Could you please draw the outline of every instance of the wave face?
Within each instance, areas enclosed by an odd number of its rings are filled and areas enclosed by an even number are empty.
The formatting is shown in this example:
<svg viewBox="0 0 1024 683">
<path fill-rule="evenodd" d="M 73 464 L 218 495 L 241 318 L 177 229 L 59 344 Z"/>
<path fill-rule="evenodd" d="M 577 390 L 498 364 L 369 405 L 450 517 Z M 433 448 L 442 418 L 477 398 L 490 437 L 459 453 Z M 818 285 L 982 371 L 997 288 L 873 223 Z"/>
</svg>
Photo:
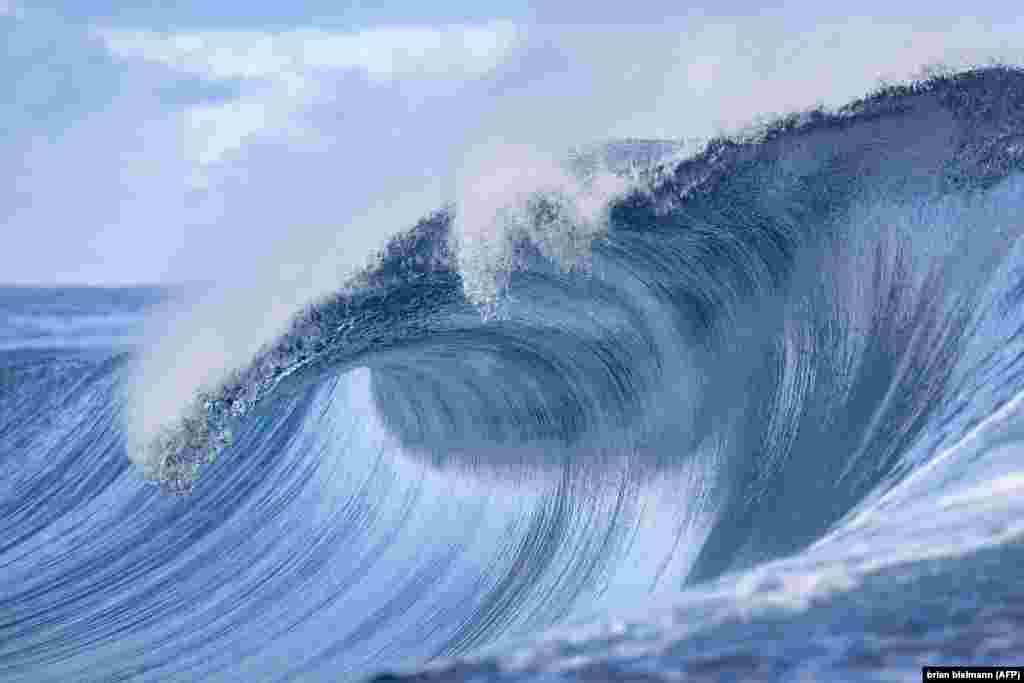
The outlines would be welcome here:
<svg viewBox="0 0 1024 683">
<path fill-rule="evenodd" d="M 498 680 L 716 680 L 740 676 L 756 679 L 906 680 L 924 663 L 1005 663 L 1024 649 L 1024 601 L 1018 585 L 1024 535 L 1024 333 L 1024 72 L 995 66 L 881 91 L 838 111 L 793 115 L 742 138 L 712 140 L 698 155 L 677 160 L 672 143 L 628 141 L 574 157 L 572 174 L 493 210 L 498 230 L 476 230 L 455 207 L 439 211 L 400 235 L 344 290 L 308 306 L 246 365 L 201 391 L 154 437 L 133 435 L 130 420 L 140 322 L 168 292 L 0 289 L 0 678 L 5 681 L 179 681 Z"/>
</svg>

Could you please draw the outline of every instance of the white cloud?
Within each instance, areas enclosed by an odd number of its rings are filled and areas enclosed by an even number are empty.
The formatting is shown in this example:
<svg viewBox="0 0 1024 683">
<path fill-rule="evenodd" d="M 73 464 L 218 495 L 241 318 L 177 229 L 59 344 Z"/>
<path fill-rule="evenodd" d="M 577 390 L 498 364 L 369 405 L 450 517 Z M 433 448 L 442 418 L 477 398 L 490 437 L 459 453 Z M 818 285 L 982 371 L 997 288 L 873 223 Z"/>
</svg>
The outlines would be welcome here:
<svg viewBox="0 0 1024 683">
<path fill-rule="evenodd" d="M 687 82 L 693 93 L 699 96 L 708 92 L 714 83 L 718 68 L 722 60 L 720 56 L 696 56 L 686 67 Z"/>
<path fill-rule="evenodd" d="M 259 31 L 205 31 L 163 34 L 146 30 L 102 29 L 98 31 L 111 52 L 122 57 L 143 59 L 211 80 L 260 79 L 275 81 L 315 77 L 317 73 L 356 69 L 365 72 L 372 80 L 385 81 L 405 77 L 468 77 L 485 74 L 495 68 L 515 45 L 518 33 L 517 26 L 505 21 L 478 25 L 456 25 L 440 27 L 384 27 L 349 33 L 304 29 L 274 33 Z"/>
<path fill-rule="evenodd" d="M 510 22 L 493 22 L 485 24 L 432 27 L 384 27 L 349 33 L 304 29 L 280 32 L 216 30 L 174 33 L 104 28 L 95 31 L 112 55 L 161 65 L 210 82 L 240 82 L 239 95 L 234 99 L 192 106 L 182 114 L 186 157 L 198 166 L 194 181 L 202 184 L 205 170 L 229 157 L 257 135 L 272 135 L 295 139 L 312 134 L 300 117 L 322 91 L 322 82 L 345 72 L 361 72 L 371 83 L 385 84 L 404 79 L 453 81 L 483 76 L 497 68 L 520 42 L 519 28 Z"/>
<path fill-rule="evenodd" d="M 260 135 L 273 135 L 278 138 L 296 140 L 313 135 L 312 131 L 302 124 L 301 113 L 313 97 L 316 89 L 311 87 L 302 93 L 284 91 L 277 83 L 246 89 L 240 96 L 224 101 L 193 105 L 182 112 L 182 131 L 183 158 L 196 165 L 188 181 L 193 188 L 207 185 L 206 171 Z"/>
</svg>

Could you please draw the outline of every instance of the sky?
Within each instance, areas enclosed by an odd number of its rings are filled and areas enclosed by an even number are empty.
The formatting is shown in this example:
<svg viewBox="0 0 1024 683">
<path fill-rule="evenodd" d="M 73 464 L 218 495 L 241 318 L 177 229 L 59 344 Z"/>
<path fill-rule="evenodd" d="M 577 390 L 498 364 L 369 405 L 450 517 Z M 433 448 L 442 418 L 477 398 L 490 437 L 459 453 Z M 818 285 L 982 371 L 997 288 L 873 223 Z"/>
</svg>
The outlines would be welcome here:
<svg viewBox="0 0 1024 683">
<path fill-rule="evenodd" d="M 294 298 L 336 286 L 340 273 L 365 258 L 382 239 L 469 188 L 482 151 L 523 146 L 556 158 L 575 145 L 623 137 L 703 139 L 779 114 L 822 104 L 835 107 L 885 82 L 904 80 L 938 64 L 956 67 L 996 60 L 1024 63 L 1024 11 L 1009 2 L 960 6 L 944 2 L 858 3 L 853 17 L 823 3 L 794 2 L 770 11 L 735 0 L 679 8 L 680 2 L 607 3 L 440 0 L 433 2 L 149 2 L 0 0 L 0 149 L 0 282 L 118 284 L 192 281 L 302 283 Z"/>
</svg>

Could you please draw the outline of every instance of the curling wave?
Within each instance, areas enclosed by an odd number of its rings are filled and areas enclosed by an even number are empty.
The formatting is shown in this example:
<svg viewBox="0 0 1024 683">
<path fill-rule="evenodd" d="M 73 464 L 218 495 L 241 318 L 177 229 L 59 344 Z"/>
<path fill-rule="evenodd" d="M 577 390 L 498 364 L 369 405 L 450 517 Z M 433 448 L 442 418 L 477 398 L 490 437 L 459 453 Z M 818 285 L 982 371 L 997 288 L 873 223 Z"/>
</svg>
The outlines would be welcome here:
<svg viewBox="0 0 1024 683">
<path fill-rule="evenodd" d="M 576 156 L 570 169 L 546 169 L 483 215 L 456 203 L 396 237 L 344 290 L 306 306 L 285 332 L 222 381 L 204 388 L 157 435 L 122 434 L 123 396 L 116 389 L 130 371 L 131 357 L 115 355 L 91 369 L 6 369 L 5 384 L 38 388 L 11 399 L 4 464 L 31 448 L 60 453 L 54 471 L 4 489 L 15 541 L 0 550 L 8 576 L 26 577 L 26 588 L 0 590 L 1 673 L 25 681 L 32 670 L 102 679 L 172 680 L 250 670 L 254 680 L 335 680 L 477 649 L 730 576 L 755 576 L 781 557 L 810 557 L 897 499 L 902 487 L 943 470 L 950 482 L 980 477 L 981 455 L 949 456 L 1024 388 L 1021 361 L 1024 183 L 1024 72 L 993 66 L 883 90 L 834 112 L 802 112 L 740 137 L 713 140 L 697 155 L 679 159 L 675 145 L 631 141 Z M 785 571 L 753 588 L 741 582 L 695 601 L 678 634 L 677 663 L 654 666 L 712 678 L 723 669 L 686 668 L 698 657 L 684 646 L 726 591 L 734 603 L 790 587 Z M 26 546 L 53 524 L 86 560 L 74 565 L 73 601 L 63 602 L 39 592 L 60 574 L 38 574 Z M 520 665 L 495 658 L 439 665 L 441 680 L 530 675 L 580 657 L 580 651 L 529 645 Z M 73 497 L 79 486 L 116 509 L 116 539 L 91 542 L 75 534 L 99 513 Z M 185 500 L 153 495 L 104 458 L 126 446 L 146 476 Z M 632 628 L 586 635 L 588 663 L 617 643 L 646 640 Z M 99 430 L 86 440 L 17 411 L 55 404 L 73 427 Z M 1011 457 L 999 465 L 1007 487 L 1022 476 Z M 72 618 L 79 608 L 93 615 L 96 626 L 77 631 Z M 993 537 L 1015 539 L 1012 508 Z M 23 507 L 35 494 L 51 497 L 46 513 Z M 101 644 L 89 660 L 75 648 L 87 641 Z M 93 480 L 72 484 L 73 473 L 95 467 Z M 866 543 L 884 555 L 893 549 L 880 537 Z M 627 675 L 608 664 L 585 675 Z M 274 656 L 291 648 L 303 652 L 284 664 Z M 74 560 L 46 554 L 55 569 Z M 505 189 L 521 174 L 494 179 Z"/>
</svg>

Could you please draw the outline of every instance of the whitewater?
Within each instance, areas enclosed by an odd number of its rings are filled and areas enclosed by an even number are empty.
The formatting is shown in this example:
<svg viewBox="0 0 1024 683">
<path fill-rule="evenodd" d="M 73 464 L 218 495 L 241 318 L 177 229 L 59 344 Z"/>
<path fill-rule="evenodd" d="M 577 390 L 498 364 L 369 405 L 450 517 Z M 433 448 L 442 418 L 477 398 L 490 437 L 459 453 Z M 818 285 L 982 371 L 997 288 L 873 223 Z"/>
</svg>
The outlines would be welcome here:
<svg viewBox="0 0 1024 683">
<path fill-rule="evenodd" d="M 990 65 L 880 89 L 838 109 L 801 111 L 691 151 L 673 141 L 627 140 L 575 150 L 557 163 L 505 148 L 503 167 L 477 174 L 459 199 L 404 227 L 338 290 L 303 301 L 281 326 L 249 331 L 248 352 L 211 372 L 183 344 L 199 331 L 173 328 L 200 296 L 186 288 L 0 288 L 0 680 L 16 683 L 138 681 L 919 681 L 922 666 L 1024 664 L 1024 290 L 1024 70 Z"/>
</svg>

